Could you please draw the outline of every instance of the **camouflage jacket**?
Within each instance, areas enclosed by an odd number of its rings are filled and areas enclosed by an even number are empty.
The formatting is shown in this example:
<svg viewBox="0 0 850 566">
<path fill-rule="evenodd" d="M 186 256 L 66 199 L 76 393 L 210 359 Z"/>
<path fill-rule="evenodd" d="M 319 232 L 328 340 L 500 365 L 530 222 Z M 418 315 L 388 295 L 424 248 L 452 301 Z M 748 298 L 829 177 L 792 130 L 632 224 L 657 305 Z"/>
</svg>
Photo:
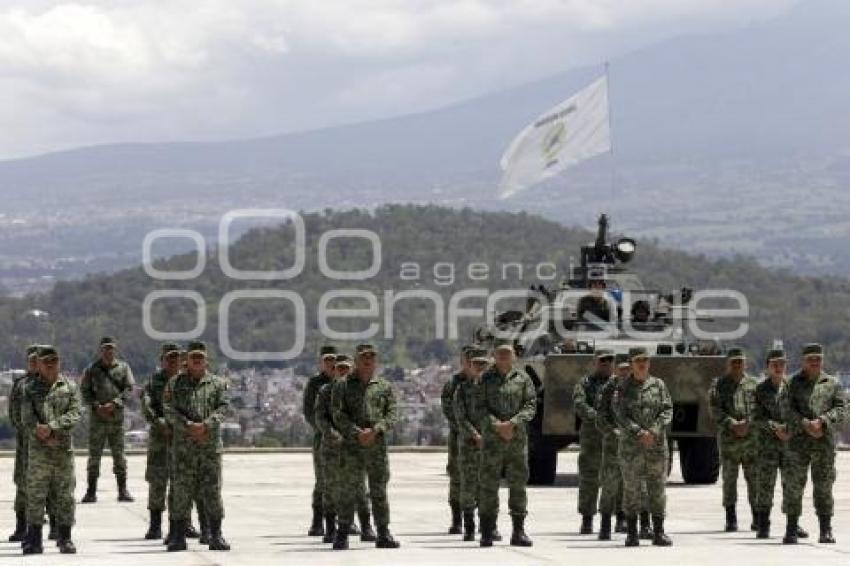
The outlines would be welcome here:
<svg viewBox="0 0 850 566">
<path fill-rule="evenodd" d="M 23 401 L 26 387 L 30 378 L 34 378 L 38 374 L 25 373 L 24 375 L 14 378 L 8 397 L 8 416 L 11 423 L 19 432 L 23 431 L 22 414 Z"/>
<path fill-rule="evenodd" d="M 714 380 L 709 393 L 709 398 L 712 416 L 717 426 L 719 439 L 724 442 L 739 442 L 755 439 L 755 433 L 751 428 L 744 437 L 736 437 L 733 433 L 731 427 L 734 421 L 745 421 L 752 424 L 756 403 L 755 395 L 758 383 L 756 379 L 748 375 L 744 375 L 739 382 L 727 375 L 723 375 Z"/>
<path fill-rule="evenodd" d="M 394 426 L 397 421 L 397 405 L 394 393 L 388 381 L 374 375 L 365 385 L 355 371 L 344 380 L 335 381 L 332 390 L 332 411 L 333 421 L 347 443 L 356 443 L 356 436 L 363 430 L 369 428 L 374 429 L 378 434 L 378 442 L 385 442 L 385 436 Z"/>
<path fill-rule="evenodd" d="M 643 383 L 639 382 L 632 377 L 625 380 L 615 396 L 614 409 L 617 424 L 621 432 L 620 441 L 620 448 L 643 449 L 638 439 L 639 433 L 644 430 L 651 432 L 656 438 L 656 444 L 654 449 L 663 450 L 666 446 L 667 429 L 672 420 L 673 408 L 671 396 L 664 382 L 659 378 L 649 375 Z"/>
<path fill-rule="evenodd" d="M 321 387 L 333 381 L 333 377 L 326 375 L 323 371 L 309 378 L 304 391 L 303 404 L 303 415 L 308 424 L 315 430 L 317 427 L 315 420 L 315 414 L 316 398 Z"/>
<path fill-rule="evenodd" d="M 441 406 L 443 414 L 447 421 L 451 432 L 457 433 L 458 429 L 458 423 L 453 405 L 455 393 L 460 383 L 465 381 L 465 377 L 460 371 L 451 377 L 444 385 L 441 394 Z"/>
<path fill-rule="evenodd" d="M 847 414 L 846 402 L 844 390 L 836 378 L 823 372 L 815 379 L 807 379 L 803 372 L 799 372 L 789 379 L 788 390 L 789 416 L 789 428 L 793 434 L 791 443 L 803 441 L 822 442 L 833 446 L 836 441 L 835 436 L 843 425 Z M 824 436 L 819 439 L 814 439 L 807 434 L 802 427 L 803 418 L 809 419 L 820 418 L 823 422 Z"/>
<path fill-rule="evenodd" d="M 341 439 L 341 435 L 334 425 L 332 411 L 332 394 L 334 383 L 329 382 L 321 386 L 316 397 L 314 412 L 314 417 L 316 428 L 322 435 L 323 442 L 327 441 L 332 442 L 337 442 Z"/>
<path fill-rule="evenodd" d="M 787 429 L 788 412 L 787 381 L 784 377 L 778 388 L 768 376 L 757 385 L 755 392 L 755 404 L 753 414 L 753 421 L 758 433 L 758 437 L 763 442 L 780 445 L 785 443 L 774 434 L 778 430 Z"/>
<path fill-rule="evenodd" d="M 459 434 L 464 441 L 469 441 L 477 434 L 481 433 L 481 427 L 483 403 L 481 382 L 468 379 L 463 379 L 458 385 L 454 395 L 453 404 Z"/>
<path fill-rule="evenodd" d="M 481 429 L 484 435 L 496 436 L 495 423 L 509 421 L 516 425 L 516 432 L 515 439 L 524 439 L 527 435 L 527 424 L 535 417 L 537 399 L 535 387 L 530 377 L 522 370 L 513 367 L 506 375 L 501 374 L 494 366 L 483 374 L 481 383 L 482 417 Z"/>
<path fill-rule="evenodd" d="M 573 396 L 573 402 L 576 413 L 581 420 L 580 434 L 584 435 L 589 434 L 594 435 L 598 433 L 596 425 L 597 417 L 597 412 L 596 405 L 599 392 L 604 384 L 608 381 L 608 378 L 595 373 L 591 373 L 582 378 L 574 387 Z"/>
<path fill-rule="evenodd" d="M 29 380 L 25 390 L 21 414 L 24 428 L 28 435 L 30 450 L 53 449 L 71 452 L 73 448 L 72 430 L 81 419 L 81 402 L 79 388 L 74 382 L 61 376 L 50 386 L 40 379 Z M 36 428 L 37 424 L 47 424 L 51 429 L 51 434 L 47 441 L 39 441 L 36 436 Z"/>
<path fill-rule="evenodd" d="M 612 376 L 600 388 L 595 405 L 596 409 L 596 427 L 598 431 L 604 435 L 618 434 L 618 426 L 614 409 L 614 401 L 621 387 L 621 383 L 617 377 Z"/>
<path fill-rule="evenodd" d="M 117 360 L 108 369 L 101 360 L 97 360 L 84 370 L 81 383 L 81 392 L 83 401 L 93 409 L 96 404 L 114 403 L 115 409 L 110 419 L 102 417 L 92 410 L 91 418 L 101 422 L 123 422 L 123 410 L 125 402 L 129 399 L 135 384 L 132 370 L 126 362 Z"/>
<path fill-rule="evenodd" d="M 151 426 L 152 434 L 158 437 L 162 435 L 161 425 L 166 424 L 163 402 L 163 397 L 164 391 L 171 377 L 167 376 L 162 368 L 153 373 L 148 381 L 142 389 L 141 402 L 142 413 L 147 423 Z"/>
<path fill-rule="evenodd" d="M 163 404 L 165 417 L 174 430 L 172 440 L 175 453 L 185 450 L 189 451 L 202 450 L 221 452 L 223 445 L 221 433 L 221 425 L 229 414 L 228 384 L 225 379 L 207 371 L 200 379 L 195 380 L 187 373 L 181 373 L 171 379 L 166 386 L 163 395 Z M 194 442 L 188 435 L 188 426 L 193 423 L 203 423 L 207 430 L 207 438 L 201 443 Z"/>
</svg>

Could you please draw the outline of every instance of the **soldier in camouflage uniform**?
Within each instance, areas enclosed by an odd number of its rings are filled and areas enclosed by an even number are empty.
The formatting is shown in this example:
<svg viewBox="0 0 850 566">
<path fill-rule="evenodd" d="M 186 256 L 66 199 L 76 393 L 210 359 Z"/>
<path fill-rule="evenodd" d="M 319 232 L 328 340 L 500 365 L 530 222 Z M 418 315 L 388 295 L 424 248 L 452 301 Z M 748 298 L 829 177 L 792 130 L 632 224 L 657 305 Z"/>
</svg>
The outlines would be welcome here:
<svg viewBox="0 0 850 566">
<path fill-rule="evenodd" d="M 172 428 L 172 450 L 173 488 L 170 530 L 172 534 L 167 551 L 184 551 L 187 547 L 185 534 L 189 520 L 192 500 L 197 500 L 204 511 L 205 518 L 209 526 L 209 550 L 230 551 L 230 546 L 222 535 L 221 526 L 224 515 L 224 508 L 221 494 L 222 478 L 222 453 L 223 449 L 221 425 L 229 413 L 229 403 L 226 380 L 208 371 L 207 366 L 207 348 L 203 342 L 193 341 L 188 344 L 188 366 L 186 372 L 179 374 L 168 382 L 163 395 L 165 417 Z"/>
<path fill-rule="evenodd" d="M 616 513 L 616 532 L 625 532 L 625 516 L 622 511 L 622 473 L 620 467 L 618 450 L 619 442 L 619 433 L 613 409 L 613 402 L 616 392 L 628 375 L 630 368 L 627 356 L 618 354 L 615 359 L 615 375 L 603 384 L 599 391 L 596 403 L 596 427 L 602 435 L 601 445 L 602 451 L 600 474 L 600 486 L 599 507 L 601 518 L 598 540 L 611 540 L 611 517 Z"/>
<path fill-rule="evenodd" d="M 322 503 L 325 519 L 325 533 L 323 539 L 323 543 L 331 543 L 335 540 L 337 528 L 336 522 L 341 485 L 340 468 L 340 453 L 342 442 L 342 435 L 333 423 L 332 410 L 332 397 L 333 381 L 322 386 L 317 395 L 314 415 L 316 426 L 322 436 L 320 449 L 323 479 L 323 492 Z M 371 526 L 370 510 L 365 487 L 365 475 L 356 486 L 356 498 L 359 518 L 363 532 L 356 532 L 352 525 L 349 529 L 349 534 L 359 534 L 363 542 L 375 542 L 377 538 Z M 338 354 L 335 358 L 335 380 L 344 381 L 351 372 L 352 360 L 348 355 Z"/>
<path fill-rule="evenodd" d="M 308 536 L 321 536 L 325 535 L 322 523 L 324 514 L 322 505 L 323 489 L 323 468 L 321 464 L 321 441 L 322 435 L 317 427 L 314 414 L 316 403 L 316 398 L 321 387 L 333 381 L 336 354 L 338 350 L 333 346 L 324 346 L 320 348 L 319 372 L 315 375 L 310 377 L 304 390 L 303 405 L 303 414 L 306 421 L 314 430 L 312 449 L 313 466 L 315 481 L 312 496 L 312 521 L 308 531 Z"/>
<path fill-rule="evenodd" d="M 480 427 L 483 439 L 480 475 L 479 510 L 481 525 L 481 547 L 490 547 L 493 543 L 493 535 L 499 512 L 499 485 L 503 469 L 509 486 L 509 498 L 508 502 L 513 528 L 510 544 L 514 546 L 531 546 L 532 542 L 524 531 L 527 503 L 526 487 L 529 472 L 527 459 L 528 441 L 527 425 L 535 417 L 537 396 L 535 388 L 529 376 L 522 370 L 514 367 L 515 353 L 511 343 L 499 343 L 494 350 L 494 366 L 482 376 L 481 392 L 482 404 Z"/>
<path fill-rule="evenodd" d="M 27 369 L 26 373 L 14 379 L 10 392 L 8 402 L 8 411 L 9 421 L 16 430 L 16 445 L 13 478 L 16 488 L 14 503 L 14 510 L 16 518 L 16 529 L 8 538 L 9 542 L 22 542 L 26 533 L 26 499 L 28 438 L 21 420 L 24 394 L 27 384 L 33 379 L 37 379 L 38 349 L 37 345 L 31 345 L 26 349 Z"/>
<path fill-rule="evenodd" d="M 27 517 L 28 527 L 23 549 L 23 554 L 39 554 L 43 552 L 42 529 L 46 504 L 49 492 L 55 497 L 53 506 L 58 530 L 57 545 L 62 554 L 71 554 L 77 552 L 71 537 L 75 508 L 74 494 L 75 480 L 72 431 L 81 419 L 81 403 L 79 389 L 73 381 L 59 375 L 59 352 L 52 346 L 45 345 L 38 348 L 38 378 L 29 382 L 25 392 L 21 418 L 23 425 L 29 436 L 27 482 Z"/>
<path fill-rule="evenodd" d="M 733 347 L 728 350 L 726 371 L 724 375 L 715 379 L 709 393 L 711 411 L 718 430 L 718 445 L 721 463 L 723 490 L 723 504 L 726 514 L 725 532 L 733 532 L 738 530 L 736 508 L 739 467 L 743 469 L 753 520 L 751 529 L 755 530 L 756 512 L 756 476 L 757 434 L 752 425 L 755 407 L 755 395 L 757 380 L 746 373 L 746 355 L 741 348 Z"/>
<path fill-rule="evenodd" d="M 342 437 L 340 464 L 341 487 L 339 502 L 339 524 L 333 546 L 334 550 L 344 550 L 348 548 L 348 536 L 355 509 L 357 488 L 365 471 L 377 530 L 376 548 L 397 548 L 401 545 L 393 538 L 389 530 L 390 514 L 387 492 L 387 486 L 390 476 L 386 435 L 391 431 L 397 420 L 397 409 L 395 396 L 388 382 L 376 375 L 377 352 L 371 344 L 361 344 L 356 347 L 355 371 L 345 379 L 334 383 L 332 392 L 333 420 Z"/>
<path fill-rule="evenodd" d="M 578 511 L 582 518 L 580 534 L 591 534 L 593 530 L 593 518 L 596 513 L 600 484 L 600 473 L 602 461 L 602 434 L 597 427 L 597 411 L 596 406 L 599 392 L 604 384 L 610 380 L 613 370 L 614 352 L 601 348 L 595 352 L 593 371 L 581 379 L 574 387 L 573 400 L 576 413 L 581 420 L 579 435 L 580 443 L 580 451 L 578 459 L 579 487 L 578 496 Z M 607 517 L 607 530 L 610 534 L 610 513 Z"/>
<path fill-rule="evenodd" d="M 620 431 L 619 453 L 623 478 L 623 504 L 627 522 L 626 546 L 639 546 L 637 516 L 641 506 L 642 482 L 646 484 L 648 502 L 653 524 L 653 546 L 668 546 L 672 543 L 663 530 L 666 508 L 666 483 L 668 455 L 667 430 L 672 420 L 673 408 L 671 396 L 664 382 L 649 374 L 650 362 L 648 350 L 644 347 L 630 348 L 631 373 L 615 396 L 614 409 L 617 424 Z"/>
<path fill-rule="evenodd" d="M 89 455 L 87 467 L 87 490 L 81 503 L 91 503 L 96 502 L 97 483 L 100 471 L 100 462 L 104 447 L 108 443 L 113 462 L 113 471 L 117 479 L 119 501 L 132 502 L 133 499 L 127 489 L 127 463 L 124 453 L 124 406 L 131 394 L 134 384 L 133 374 L 127 362 L 116 359 L 117 342 L 110 337 L 103 337 L 100 342 L 100 357 L 84 371 L 81 384 L 81 392 L 84 403 L 90 407 L 89 424 Z"/>
<path fill-rule="evenodd" d="M 461 350 L 460 361 L 461 369 L 446 382 L 441 393 L 441 406 L 443 414 L 449 424 L 449 432 L 447 441 L 448 459 L 446 470 L 449 480 L 448 502 L 451 510 L 451 523 L 448 530 L 448 534 L 460 534 L 462 531 L 460 501 L 460 473 L 458 465 L 458 428 L 453 403 L 455 393 L 461 381 L 466 380 L 469 369 L 469 361 L 465 355 L 470 346 L 464 346 Z"/>
<path fill-rule="evenodd" d="M 804 345 L 802 369 L 791 378 L 788 385 L 789 418 L 788 425 L 790 431 L 788 472 L 786 481 L 787 495 L 785 502 L 787 521 L 786 532 L 783 542 L 790 544 L 797 543 L 797 522 L 802 511 L 802 500 L 809 468 L 812 476 L 814 506 L 819 520 L 820 534 L 819 543 L 835 543 L 831 526 L 834 504 L 832 489 L 836 476 L 835 459 L 836 435 L 843 424 L 847 413 L 844 389 L 836 378 L 822 371 L 823 346 L 815 343 Z"/>
<path fill-rule="evenodd" d="M 481 456 L 483 441 L 481 426 L 481 412 L 483 404 L 481 397 L 481 377 L 489 365 L 490 361 L 486 350 L 477 346 L 471 346 L 464 352 L 469 368 L 466 378 L 460 381 L 454 395 L 453 404 L 458 431 L 458 466 L 460 477 L 460 500 L 463 516 L 464 541 L 474 541 L 476 528 L 474 516 L 479 499 Z"/>
</svg>

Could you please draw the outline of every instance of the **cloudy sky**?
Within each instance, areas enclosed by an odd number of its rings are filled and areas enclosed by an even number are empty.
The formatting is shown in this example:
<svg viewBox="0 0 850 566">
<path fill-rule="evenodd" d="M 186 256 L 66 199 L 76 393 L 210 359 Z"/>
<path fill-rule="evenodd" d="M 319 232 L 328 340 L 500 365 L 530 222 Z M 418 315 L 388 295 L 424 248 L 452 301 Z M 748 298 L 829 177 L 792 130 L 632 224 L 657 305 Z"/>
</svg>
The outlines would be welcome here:
<svg viewBox="0 0 850 566">
<path fill-rule="evenodd" d="M 575 66 L 596 62 L 668 37 L 743 26 L 785 12 L 796 0 L 90 0 L 73 2 L 38 0 L 0 0 L 0 160 L 96 143 L 130 141 L 205 140 L 255 136 L 359 121 L 428 109 L 564 71 Z"/>
</svg>

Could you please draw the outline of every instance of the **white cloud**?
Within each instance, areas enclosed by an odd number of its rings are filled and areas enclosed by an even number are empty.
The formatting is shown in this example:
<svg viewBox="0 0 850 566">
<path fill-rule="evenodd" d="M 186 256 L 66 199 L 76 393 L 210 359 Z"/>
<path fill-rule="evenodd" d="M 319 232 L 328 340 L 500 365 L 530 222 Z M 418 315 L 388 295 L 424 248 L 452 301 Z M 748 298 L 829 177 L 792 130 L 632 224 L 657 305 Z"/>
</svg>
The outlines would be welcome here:
<svg viewBox="0 0 850 566">
<path fill-rule="evenodd" d="M 0 158 L 99 142 L 219 138 L 257 135 L 418 110 L 554 73 L 664 37 L 766 17 L 787 8 L 793 0 L 365 0 L 84 0 L 73 2 L 40 0 L 0 1 Z"/>
</svg>

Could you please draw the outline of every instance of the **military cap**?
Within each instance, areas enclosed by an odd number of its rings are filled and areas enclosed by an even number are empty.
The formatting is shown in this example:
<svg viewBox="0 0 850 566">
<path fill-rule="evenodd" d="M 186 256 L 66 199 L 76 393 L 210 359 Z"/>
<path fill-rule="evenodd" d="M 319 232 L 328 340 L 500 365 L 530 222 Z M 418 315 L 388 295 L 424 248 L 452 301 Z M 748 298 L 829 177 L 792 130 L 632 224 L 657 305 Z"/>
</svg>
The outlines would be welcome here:
<svg viewBox="0 0 850 566">
<path fill-rule="evenodd" d="M 600 349 L 595 351 L 594 356 L 596 359 L 613 358 L 615 357 L 613 350 L 607 349 Z"/>
<path fill-rule="evenodd" d="M 39 359 L 58 358 L 59 354 L 58 349 L 51 345 L 40 345 L 38 348 L 38 355 Z"/>
<path fill-rule="evenodd" d="M 489 361 L 489 357 L 486 349 L 482 347 L 476 345 L 473 346 L 467 351 L 466 356 L 470 361 Z"/>
<path fill-rule="evenodd" d="M 352 361 L 351 357 L 346 354 L 337 354 L 335 357 L 335 363 L 338 365 L 345 365 L 352 366 Z"/>
<path fill-rule="evenodd" d="M 639 346 L 635 347 L 630 347 L 628 355 L 630 361 L 641 358 L 649 358 L 650 356 L 648 349 L 644 346 Z"/>
<path fill-rule="evenodd" d="M 100 339 L 99 345 L 101 349 L 109 347 L 117 347 L 117 341 L 113 337 L 109 336 L 105 336 Z"/>
<path fill-rule="evenodd" d="M 330 345 L 325 345 L 320 348 L 320 355 L 322 358 L 335 356 L 337 353 L 337 347 Z"/>
<path fill-rule="evenodd" d="M 366 343 L 356 345 L 355 351 L 357 356 L 365 355 L 369 354 L 374 355 L 378 354 L 373 344 Z"/>
<path fill-rule="evenodd" d="M 726 359 L 729 360 L 746 360 L 746 355 L 743 349 L 739 347 L 731 347 L 727 350 Z"/>
<path fill-rule="evenodd" d="M 615 355 L 615 363 L 617 368 L 629 367 L 629 359 L 627 354 L 619 354 L 619 353 Z"/>
<path fill-rule="evenodd" d="M 786 360 L 786 355 L 784 350 L 780 348 L 773 348 L 767 351 L 766 358 L 765 358 L 767 363 L 777 360 Z"/>
<path fill-rule="evenodd" d="M 462 347 L 462 354 L 467 360 L 471 360 L 477 354 L 486 356 L 487 353 L 485 348 L 475 344 L 469 344 Z"/>
<path fill-rule="evenodd" d="M 27 358 L 35 356 L 37 356 L 39 348 L 39 345 L 35 344 L 31 344 L 25 350 Z"/>
<path fill-rule="evenodd" d="M 817 356 L 822 357 L 824 353 L 822 344 L 817 343 L 808 343 L 803 346 L 802 353 L 802 357 Z"/>
<path fill-rule="evenodd" d="M 461 348 L 460 350 L 462 354 L 466 355 L 470 349 L 471 349 L 475 346 L 471 344 L 464 344 Z"/>
<path fill-rule="evenodd" d="M 187 354 L 200 353 L 206 356 L 207 352 L 207 347 L 205 342 L 196 340 L 194 341 L 190 341 L 187 345 Z"/>
<path fill-rule="evenodd" d="M 163 357 L 172 353 L 180 353 L 181 348 L 177 343 L 173 342 L 165 342 L 161 344 L 160 351 L 160 355 Z"/>
</svg>

